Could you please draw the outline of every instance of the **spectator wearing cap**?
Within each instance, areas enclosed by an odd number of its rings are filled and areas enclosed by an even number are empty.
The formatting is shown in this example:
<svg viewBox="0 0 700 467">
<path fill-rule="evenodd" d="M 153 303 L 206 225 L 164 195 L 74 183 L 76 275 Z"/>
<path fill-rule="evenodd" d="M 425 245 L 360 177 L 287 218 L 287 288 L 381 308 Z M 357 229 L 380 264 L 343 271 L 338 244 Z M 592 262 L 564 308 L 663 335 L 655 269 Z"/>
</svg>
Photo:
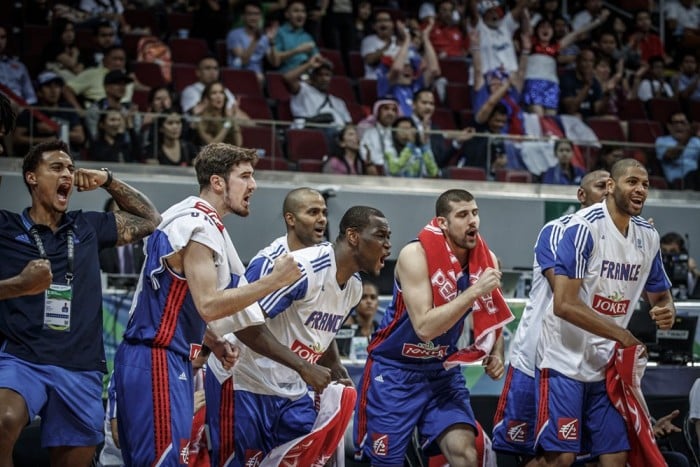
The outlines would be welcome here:
<svg viewBox="0 0 700 467">
<path fill-rule="evenodd" d="M 285 73 L 309 61 L 311 57 L 319 53 L 316 43 L 312 36 L 303 29 L 307 19 L 306 2 L 299 0 L 292 0 L 287 3 L 285 11 L 286 22 L 280 27 L 273 45 L 280 64 L 279 71 Z"/>
<path fill-rule="evenodd" d="M 64 93 L 66 100 L 76 109 L 81 110 L 106 97 L 104 83 L 104 79 L 108 72 L 115 70 L 125 70 L 126 62 L 126 52 L 121 46 L 113 46 L 105 52 L 102 62 L 99 66 L 88 68 L 72 79 L 67 81 Z M 125 102 L 130 102 L 133 94 L 133 84 L 129 84 L 122 99 Z"/>
<path fill-rule="evenodd" d="M 0 24 L 0 83 L 6 87 L 16 96 L 22 99 L 32 106 L 38 101 L 28 72 L 26 66 L 15 57 L 8 56 L 6 52 L 8 40 L 9 28 Z"/>
<path fill-rule="evenodd" d="M 400 47 L 395 56 L 385 55 L 377 72 L 377 90 L 378 96 L 391 96 L 397 100 L 403 114 L 408 116 L 413 113 L 413 94 L 423 88 L 430 88 L 434 80 L 440 73 L 440 69 L 434 48 L 428 38 L 434 25 L 434 19 L 429 19 L 426 27 L 421 31 L 412 31 L 401 21 L 397 22 Z M 422 47 L 422 54 L 419 52 Z"/>
<path fill-rule="evenodd" d="M 124 98 L 127 86 L 133 81 L 123 70 L 111 70 L 104 76 L 103 85 L 105 93 L 105 97 L 93 103 L 87 110 L 85 117 L 85 122 L 90 138 L 94 141 L 97 135 L 98 123 L 100 119 L 100 115 L 109 110 L 115 110 L 120 112 L 128 123 L 130 127 L 137 128 L 141 127 L 141 119 L 140 114 L 136 114 L 138 109 L 136 105 L 130 102 L 125 102 Z"/>
<path fill-rule="evenodd" d="M 78 115 L 63 98 L 64 80 L 61 76 L 52 71 L 44 71 L 38 75 L 36 82 L 36 89 L 38 100 L 37 108 L 26 108 L 19 114 L 13 135 L 14 151 L 15 156 L 24 156 L 32 145 L 59 138 L 70 144 L 73 154 L 77 154 L 85 141 L 85 132 Z"/>
<path fill-rule="evenodd" d="M 326 123 L 333 126 L 329 131 L 329 137 L 334 138 L 339 130 L 352 120 L 346 104 L 338 97 L 331 95 L 328 91 L 332 75 L 333 65 L 320 55 L 314 55 L 311 59 L 284 74 L 284 80 L 287 87 L 292 96 L 290 103 L 291 111 L 295 118 L 301 118 L 318 123 Z M 308 83 L 302 80 L 302 75 L 309 73 Z"/>
</svg>

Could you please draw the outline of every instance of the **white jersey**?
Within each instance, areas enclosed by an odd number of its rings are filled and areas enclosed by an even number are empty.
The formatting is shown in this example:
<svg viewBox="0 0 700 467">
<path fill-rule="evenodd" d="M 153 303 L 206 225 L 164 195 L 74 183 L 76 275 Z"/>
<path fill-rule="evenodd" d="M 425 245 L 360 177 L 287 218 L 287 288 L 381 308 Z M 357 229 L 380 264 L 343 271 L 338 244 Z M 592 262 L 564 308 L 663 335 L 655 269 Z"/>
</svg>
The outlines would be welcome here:
<svg viewBox="0 0 700 467">
<path fill-rule="evenodd" d="M 311 363 L 316 363 L 329 346 L 351 310 L 360 301 L 362 294 L 362 283 L 359 274 L 354 274 L 342 289 L 335 278 L 337 270 L 333 245 L 329 243 L 319 245 L 292 252 L 302 271 L 302 278 L 293 284 L 283 288 L 260 300 L 259 304 L 268 317 L 266 324 L 278 341 Z M 297 372 L 247 348 L 242 348 L 238 361 L 233 369 L 234 388 L 261 394 L 273 395 L 295 399 L 307 393 L 307 386 Z M 275 257 L 285 252 L 281 244 L 277 242 L 276 254 L 266 256 L 262 252 L 251 261 L 246 274 L 250 281 L 271 271 Z"/>
<path fill-rule="evenodd" d="M 664 271 L 659 249 L 659 236 L 653 226 L 640 217 L 630 218 L 627 236 L 623 236 L 613 223 L 605 201 L 580 211 L 573 216 L 557 248 L 555 274 L 583 280 L 579 294 L 582 301 L 602 317 L 622 327 L 627 326 L 633 310 L 643 291 L 660 292 L 670 289 L 670 283 Z M 556 316 L 551 312 L 545 317 L 538 347 L 539 368 L 550 368 L 578 381 L 587 382 L 602 381 L 605 376 L 605 368 L 613 354 L 615 342 L 590 333 Z"/>
<path fill-rule="evenodd" d="M 573 215 L 569 214 L 549 222 L 540 230 L 534 249 L 533 278 L 528 302 L 524 310 L 510 348 L 509 362 L 513 367 L 534 378 L 535 374 L 537 347 L 543 319 L 546 314 L 551 313 L 553 296 L 551 287 L 544 274 L 546 270 L 554 268 L 556 257 L 556 249 L 566 227 Z"/>
</svg>

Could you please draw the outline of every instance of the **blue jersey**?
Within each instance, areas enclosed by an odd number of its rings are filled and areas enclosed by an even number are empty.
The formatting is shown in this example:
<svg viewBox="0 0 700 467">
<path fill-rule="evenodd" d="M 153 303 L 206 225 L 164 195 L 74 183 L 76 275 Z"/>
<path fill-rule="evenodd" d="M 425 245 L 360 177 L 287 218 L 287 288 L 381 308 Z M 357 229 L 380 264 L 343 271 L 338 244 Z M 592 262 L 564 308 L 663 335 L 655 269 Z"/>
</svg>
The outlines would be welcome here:
<svg viewBox="0 0 700 467">
<path fill-rule="evenodd" d="M 46 226 L 37 225 L 38 233 L 50 260 L 54 284 L 67 284 L 66 275 L 68 268 L 67 232 L 72 229 L 74 238 L 74 259 L 69 332 L 46 328 L 42 325 L 45 299 L 44 293 L 4 300 L 0 300 L 0 334 L 4 340 L 4 351 L 24 360 L 40 364 L 48 364 L 76 370 L 96 370 L 107 372 L 102 337 L 102 299 L 98 253 L 100 249 L 114 246 L 117 240 L 116 224 L 112 213 L 71 211 L 65 214 L 57 230 L 53 232 Z M 0 210 L 0 280 L 18 275 L 29 262 L 40 258 L 39 251 L 29 231 L 34 224 L 25 209 L 22 215 Z"/>
<path fill-rule="evenodd" d="M 423 342 L 416 334 L 407 312 L 400 286 L 395 280 L 392 302 L 387 309 L 379 329 L 373 335 L 368 349 L 369 357 L 377 361 L 404 368 L 420 370 L 428 370 L 441 368 L 446 358 L 457 350 L 457 342 L 462 333 L 464 320 L 460 319 L 445 333 L 427 343 Z M 469 274 L 463 274 L 457 285 L 460 293 L 467 289 Z M 471 309 L 464 309 L 465 316 Z"/>
</svg>

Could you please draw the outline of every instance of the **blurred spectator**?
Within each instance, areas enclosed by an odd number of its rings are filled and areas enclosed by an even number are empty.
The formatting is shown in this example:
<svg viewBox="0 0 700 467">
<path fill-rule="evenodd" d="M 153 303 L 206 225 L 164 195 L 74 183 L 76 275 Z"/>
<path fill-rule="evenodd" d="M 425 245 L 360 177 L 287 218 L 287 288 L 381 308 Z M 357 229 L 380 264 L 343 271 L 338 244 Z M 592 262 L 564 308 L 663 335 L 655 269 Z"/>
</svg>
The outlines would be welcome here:
<svg viewBox="0 0 700 467">
<path fill-rule="evenodd" d="M 73 153 L 78 154 L 86 138 L 85 132 L 78 115 L 63 98 L 62 93 L 64 86 L 64 81 L 62 77 L 51 71 L 44 71 L 37 77 L 37 91 L 39 112 L 49 118 L 49 122 L 40 120 L 36 115 L 37 110 L 29 108 L 22 111 L 17 118 L 17 124 L 13 135 L 14 151 L 15 156 L 24 156 L 28 151 L 30 147 L 39 143 L 59 138 L 70 144 Z"/>
<path fill-rule="evenodd" d="M 183 112 L 198 115 L 202 112 L 204 106 L 203 95 L 204 90 L 207 85 L 220 81 L 220 69 L 218 61 L 212 56 L 207 56 L 200 60 L 197 67 L 196 74 L 198 81 L 189 85 L 183 89 L 180 99 L 180 106 Z M 223 88 L 226 95 L 226 110 L 234 117 L 240 119 L 249 119 L 249 116 L 242 110 L 239 107 L 233 93 L 229 89 Z"/>
<path fill-rule="evenodd" d="M 570 140 L 564 139 L 558 139 L 554 145 L 554 149 L 555 155 L 558 161 L 558 164 L 550 168 L 542 174 L 541 183 L 548 184 L 579 185 L 582 177 L 585 175 L 585 171 L 576 166 L 571 163 L 574 153 L 573 144 Z"/>
<path fill-rule="evenodd" d="M 529 33 L 522 34 L 523 51 L 520 57 L 520 66 L 513 75 L 509 75 L 504 69 L 496 69 L 488 71 L 483 67 L 483 49 L 480 45 L 481 36 L 478 30 L 471 30 L 470 37 L 472 45 L 472 59 L 474 74 L 474 80 L 472 106 L 477 111 L 474 117 L 476 125 L 484 125 L 492 116 L 495 106 L 500 104 L 506 109 L 508 117 L 502 129 L 502 133 L 523 134 L 522 111 L 519 104 L 523 82 L 523 74 L 527 67 L 530 50 L 530 42 Z"/>
<path fill-rule="evenodd" d="M 435 109 L 435 97 L 432 91 L 427 88 L 419 89 L 414 95 L 413 100 L 413 111 L 411 116 L 418 130 L 418 133 L 421 140 L 429 142 L 435 159 L 439 167 L 445 167 L 450 161 L 452 154 L 452 141 L 448 142 L 444 137 L 448 135 L 433 121 L 433 117 Z M 462 132 L 452 132 L 457 141 L 454 144 L 454 148 L 460 147 Z"/>
<path fill-rule="evenodd" d="M 4 25 L 0 25 L 0 83 L 6 87 L 13 93 L 24 100 L 31 105 L 37 103 L 37 98 L 28 72 L 26 66 L 15 57 L 9 57 L 6 53 L 9 29 Z"/>
<path fill-rule="evenodd" d="M 571 23 L 571 28 L 575 31 L 580 29 L 597 18 L 601 12 L 602 8 L 602 0 L 584 0 L 583 4 L 584 8 L 573 16 Z"/>
<path fill-rule="evenodd" d="M 354 26 L 351 50 L 356 51 L 360 51 L 362 43 L 365 37 L 369 35 L 372 25 L 370 19 L 372 15 L 372 3 L 367 0 L 363 0 L 358 2 L 354 15 L 353 24 Z"/>
<path fill-rule="evenodd" d="M 364 164 L 359 154 L 359 139 L 357 129 L 354 124 L 348 124 L 340 130 L 337 139 L 337 151 L 326 160 L 323 167 L 323 173 L 338 174 L 359 175 L 364 174 Z"/>
<path fill-rule="evenodd" d="M 616 63 L 619 59 L 623 57 L 623 53 L 613 32 L 609 30 L 602 30 L 597 33 L 594 45 L 597 58 L 603 57 L 609 59 L 612 63 Z M 602 12 L 599 20 L 603 16 Z M 604 13 L 609 10 L 603 10 Z"/>
<path fill-rule="evenodd" d="M 333 125 L 328 132 L 331 141 L 340 129 L 352 121 L 350 114 L 344 101 L 328 92 L 334 65 L 319 55 L 315 55 L 306 62 L 284 73 L 284 81 L 289 91 L 292 95 L 290 102 L 291 112 L 295 118 L 302 118 L 309 122 Z M 308 73 L 309 76 L 308 82 L 303 81 L 301 76 Z"/>
<path fill-rule="evenodd" d="M 603 10 L 597 19 L 583 25 L 581 29 L 576 30 L 557 40 L 554 39 L 554 30 L 552 25 L 549 21 L 544 19 L 536 24 L 531 48 L 524 46 L 521 53 L 527 55 L 529 49 L 531 54 L 527 62 L 523 92 L 523 101 L 527 107 L 529 112 L 539 115 L 556 115 L 559 107 L 559 82 L 556 59 L 560 49 L 567 47 L 589 31 L 601 25 L 609 15 L 609 10 Z"/>
<path fill-rule="evenodd" d="M 635 28 L 634 32 L 630 35 L 630 46 L 637 51 L 641 61 L 648 62 L 653 56 L 661 56 L 665 64 L 670 65 L 674 59 L 666 53 L 660 36 L 652 31 L 652 22 L 650 12 L 645 10 L 638 10 L 634 16 Z"/>
<path fill-rule="evenodd" d="M 52 38 L 50 43 L 44 50 L 43 59 L 47 69 L 54 71 L 60 75 L 66 80 L 74 78 L 78 74 L 83 71 L 85 65 L 81 62 L 80 51 L 75 42 L 75 25 L 71 21 L 61 18 L 57 18 L 52 25 Z"/>
<path fill-rule="evenodd" d="M 138 110 L 136 104 L 124 100 L 127 86 L 133 81 L 126 73 L 121 70 L 111 70 L 104 77 L 103 82 L 105 97 L 93 103 L 87 110 L 85 114 L 85 123 L 89 136 L 93 141 L 97 135 L 97 125 L 100 113 L 109 110 L 116 110 L 121 112 L 127 120 L 131 121 L 131 126 L 137 129 L 141 128 L 141 118 L 140 114 L 135 114 Z"/>
<path fill-rule="evenodd" d="M 581 50 L 577 43 L 573 42 L 566 47 L 560 49 L 557 58 L 558 71 L 561 75 L 562 70 L 570 70 L 575 69 L 576 58 L 579 54 Z M 571 32 L 571 27 L 567 20 L 563 16 L 558 16 L 553 20 L 554 38 L 556 41 L 560 40 Z"/>
<path fill-rule="evenodd" d="M 476 167 L 483 168 L 490 177 L 494 176 L 493 172 L 496 167 L 517 169 L 523 166 L 518 162 L 519 158 L 517 150 L 510 140 L 500 137 L 507 123 L 508 111 L 505 105 L 497 102 L 484 124 L 477 124 L 475 128 L 471 128 L 466 131 L 465 140 L 460 149 L 457 163 L 457 167 Z"/>
<path fill-rule="evenodd" d="M 375 9 L 374 13 L 373 26 L 375 33 L 364 37 L 361 44 L 361 53 L 365 66 L 365 71 L 364 78 L 371 79 L 377 79 L 377 70 L 380 64 L 380 60 L 384 55 L 393 56 L 397 54 L 399 48 L 396 37 L 394 34 L 394 22 L 389 11 L 383 10 Z"/>
<path fill-rule="evenodd" d="M 311 35 L 303 29 L 307 19 L 306 6 L 306 2 L 301 0 L 290 0 L 285 11 L 285 17 L 287 21 L 279 28 L 275 45 L 275 51 L 278 57 L 279 65 L 279 71 L 284 73 L 298 67 L 303 64 L 308 62 L 312 56 L 316 55 L 319 51 L 315 41 Z"/>
<path fill-rule="evenodd" d="M 123 15 L 124 7 L 121 0 L 111 0 L 107 1 L 101 0 L 80 0 L 79 9 L 83 12 L 87 13 L 89 22 L 97 22 L 103 20 L 108 21 L 123 34 L 130 32 L 131 28 L 125 20 Z"/>
<path fill-rule="evenodd" d="M 66 86 L 64 90 L 64 94 L 67 101 L 76 109 L 81 110 L 106 97 L 104 82 L 106 75 L 111 71 L 118 71 L 125 72 L 126 60 L 126 51 L 120 46 L 112 46 L 104 55 L 101 65 L 86 69 L 74 78 L 66 81 Z M 134 84 L 130 82 L 126 87 L 124 96 L 122 98 L 123 101 L 129 103 L 133 94 Z M 129 76 L 129 80 L 133 81 L 133 77 Z"/>
<path fill-rule="evenodd" d="M 201 0 L 195 3 L 197 5 L 193 15 L 193 25 L 190 33 L 192 37 L 204 39 L 207 43 L 208 47 L 211 52 L 216 51 L 216 41 L 225 38 L 228 31 L 230 23 L 229 10 L 229 5 L 234 3 L 227 0 Z"/>
<path fill-rule="evenodd" d="M 466 34 L 465 28 L 458 19 L 459 15 L 455 18 L 456 12 L 455 4 L 453 0 L 441 0 L 436 2 L 437 15 L 435 19 L 435 24 L 431 32 L 429 37 L 438 58 L 466 58 L 469 48 L 469 40 Z"/>
<path fill-rule="evenodd" d="M 425 28 L 421 31 L 414 31 L 405 26 L 403 22 L 397 21 L 397 40 L 399 48 L 396 54 L 392 56 L 385 54 L 382 58 L 381 63 L 377 70 L 377 91 L 379 97 L 391 96 L 397 99 L 403 115 L 412 115 L 412 102 L 414 93 L 423 88 L 430 88 L 435 78 L 440 74 L 440 70 L 435 52 L 428 38 L 434 24 L 433 20 L 429 19 Z"/>
<path fill-rule="evenodd" d="M 223 142 L 239 146 L 243 143 L 241 131 L 239 123 L 227 104 L 228 99 L 223 84 L 217 81 L 206 85 L 202 94 L 201 106 L 202 108 L 194 125 L 198 139 L 199 145 L 203 146 L 212 143 L 216 143 Z"/>
<path fill-rule="evenodd" d="M 324 2 L 320 2 L 321 6 L 320 14 L 322 14 L 321 21 L 322 34 L 324 47 L 340 51 L 346 69 L 349 70 L 348 52 L 354 49 L 353 45 L 355 30 L 355 11 L 354 0 L 325 0 L 327 6 L 324 12 L 323 8 Z"/>
<path fill-rule="evenodd" d="M 162 113 L 166 110 L 174 108 L 173 96 L 168 86 L 152 87 L 148 95 L 148 106 L 142 115 L 143 119 L 140 131 L 142 144 L 145 146 L 152 144 L 154 135 L 153 131 L 154 121 L 157 117 L 157 114 Z"/>
<path fill-rule="evenodd" d="M 679 98 L 685 103 L 689 100 L 696 101 L 700 101 L 700 74 L 698 71 L 697 59 L 694 52 L 686 52 L 681 55 L 681 61 L 679 69 L 679 73 L 672 78 L 672 83 L 675 96 Z"/>
<path fill-rule="evenodd" d="M 515 74 L 518 70 L 518 61 L 513 41 L 513 35 L 520 25 L 521 16 L 527 0 L 518 0 L 513 8 L 504 15 L 499 0 L 469 0 L 469 7 L 471 15 L 470 27 L 478 29 L 479 45 L 481 56 L 482 73 L 486 73 L 496 69 L 503 69 L 509 74 Z M 529 15 L 526 20 L 529 24 Z M 476 48 L 472 43 L 471 48 Z"/>
<path fill-rule="evenodd" d="M 428 177 L 438 177 L 439 169 L 433 155 L 429 143 L 421 140 L 414 122 L 410 117 L 398 117 L 392 126 L 393 134 L 393 144 L 386 148 L 384 155 L 385 161 L 385 170 L 387 175 L 398 177 L 409 177 L 413 178 Z"/>
<path fill-rule="evenodd" d="M 392 127 L 394 122 L 399 115 L 399 110 L 398 103 L 395 99 L 389 98 L 384 98 L 376 101 L 373 106 L 373 114 L 362 122 L 360 122 L 368 127 L 361 133 L 360 148 L 360 156 L 365 165 L 366 173 L 370 175 L 384 175 L 384 154 L 387 148 L 393 144 Z"/>
<path fill-rule="evenodd" d="M 673 37 L 677 44 L 686 49 L 695 50 L 700 46 L 700 8 L 697 7 L 694 0 L 680 0 L 672 2 L 665 2 L 665 14 L 668 30 L 672 32 Z"/>
<path fill-rule="evenodd" d="M 116 29 L 109 21 L 103 21 L 96 24 L 93 28 L 93 44 L 81 51 L 81 59 L 86 67 L 95 67 L 101 64 L 106 53 L 118 44 Z"/>
<path fill-rule="evenodd" d="M 178 112 L 171 109 L 165 109 L 155 120 L 154 136 L 151 143 L 144 148 L 143 155 L 144 162 L 165 165 L 190 166 L 197 154 L 197 149 L 192 143 L 183 138 L 183 121 L 182 117 Z"/>
<path fill-rule="evenodd" d="M 594 75 L 600 84 L 604 95 L 607 95 L 606 106 L 601 109 L 598 116 L 604 116 L 613 119 L 618 119 L 619 110 L 624 106 L 624 102 L 630 97 L 630 89 L 627 80 L 624 79 L 624 62 L 622 58 L 616 62 L 615 73 L 612 73 L 613 69 L 613 64 L 607 56 L 601 56 L 596 58 L 596 63 L 594 69 Z"/>
<path fill-rule="evenodd" d="M 531 14 L 530 23 L 533 30 L 540 20 L 544 19 L 549 21 L 554 26 L 555 19 L 560 15 L 559 0 L 540 0 L 538 8 L 530 12 Z"/>
<path fill-rule="evenodd" d="M 90 160 L 106 162 L 138 162 L 141 156 L 140 145 L 134 131 L 133 127 L 129 127 L 127 121 L 119 110 L 109 110 L 101 114 L 98 124 L 98 134 L 97 138 L 91 145 L 89 149 Z"/>
<path fill-rule="evenodd" d="M 567 71 L 560 79 L 561 98 L 560 103 L 560 112 L 565 114 L 576 115 L 584 119 L 602 113 L 607 107 L 607 101 L 609 94 L 604 94 L 600 84 L 594 75 L 595 55 L 591 49 L 583 49 L 577 57 L 575 69 Z"/>
<path fill-rule="evenodd" d="M 683 236 L 676 232 L 669 232 L 660 237 L 660 249 L 666 265 L 670 261 L 671 265 L 682 266 L 682 261 L 687 261 L 687 273 L 682 267 L 678 268 L 681 273 L 686 272 L 687 276 L 685 283 L 687 294 L 694 295 L 693 292 L 696 288 L 697 281 L 700 276 L 696 260 L 688 255 L 688 253 Z M 674 279 L 673 274 L 667 270 L 667 274 L 673 282 Z M 678 255 L 686 255 L 685 260 Z M 676 286 L 675 282 L 673 285 Z"/>
<path fill-rule="evenodd" d="M 650 58 L 649 62 L 650 70 L 647 76 L 643 78 L 639 86 L 637 97 L 641 100 L 645 102 L 653 98 L 661 97 L 666 98 L 672 98 L 674 94 L 670 84 L 666 81 L 665 74 L 665 70 L 663 58 L 659 56 L 655 56 Z"/>
<path fill-rule="evenodd" d="M 378 287 L 373 283 L 363 279 L 363 291 L 361 299 L 355 308 L 354 312 L 346 320 L 345 325 L 355 328 L 355 336 L 360 337 L 365 337 L 369 340 L 372 334 L 377 330 L 379 323 L 376 316 L 379 306 L 379 294 Z"/>
<path fill-rule="evenodd" d="M 612 167 L 614 163 L 626 157 L 623 148 L 621 147 L 609 145 L 604 145 L 600 150 L 596 166 L 594 170 L 602 170 L 610 172 Z"/>
<path fill-rule="evenodd" d="M 678 184 L 687 189 L 697 189 L 698 165 L 700 158 L 700 138 L 693 136 L 688 118 L 683 112 L 671 114 L 667 127 L 669 135 L 658 137 L 655 142 L 656 156 L 659 161 L 665 177 L 669 184 Z"/>
<path fill-rule="evenodd" d="M 226 39 L 227 48 L 228 66 L 232 68 L 251 70 L 255 72 L 261 84 L 264 80 L 264 58 L 275 68 L 279 65 L 275 52 L 274 44 L 278 29 L 276 23 L 270 26 L 265 30 L 263 26 L 262 10 L 258 2 L 248 1 L 243 4 L 243 25 L 229 32 Z"/>
</svg>

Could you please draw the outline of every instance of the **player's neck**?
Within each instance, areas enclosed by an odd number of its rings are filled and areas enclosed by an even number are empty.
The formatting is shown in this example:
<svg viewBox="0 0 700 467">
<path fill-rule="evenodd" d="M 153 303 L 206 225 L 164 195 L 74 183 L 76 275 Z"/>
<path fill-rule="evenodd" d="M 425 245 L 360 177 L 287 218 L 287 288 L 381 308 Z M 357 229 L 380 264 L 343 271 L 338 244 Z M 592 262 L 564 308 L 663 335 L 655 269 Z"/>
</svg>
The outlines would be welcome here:
<svg viewBox="0 0 700 467">
<path fill-rule="evenodd" d="M 618 230 L 622 235 L 626 237 L 628 233 L 630 220 L 631 216 L 621 211 L 617 206 L 614 199 L 612 197 L 608 197 L 606 200 L 608 211 L 614 224 Z"/>
<path fill-rule="evenodd" d="M 360 270 L 350 248 L 345 243 L 339 242 L 334 245 L 334 251 L 336 266 L 336 280 L 339 286 L 342 288 L 352 276 Z"/>
</svg>

